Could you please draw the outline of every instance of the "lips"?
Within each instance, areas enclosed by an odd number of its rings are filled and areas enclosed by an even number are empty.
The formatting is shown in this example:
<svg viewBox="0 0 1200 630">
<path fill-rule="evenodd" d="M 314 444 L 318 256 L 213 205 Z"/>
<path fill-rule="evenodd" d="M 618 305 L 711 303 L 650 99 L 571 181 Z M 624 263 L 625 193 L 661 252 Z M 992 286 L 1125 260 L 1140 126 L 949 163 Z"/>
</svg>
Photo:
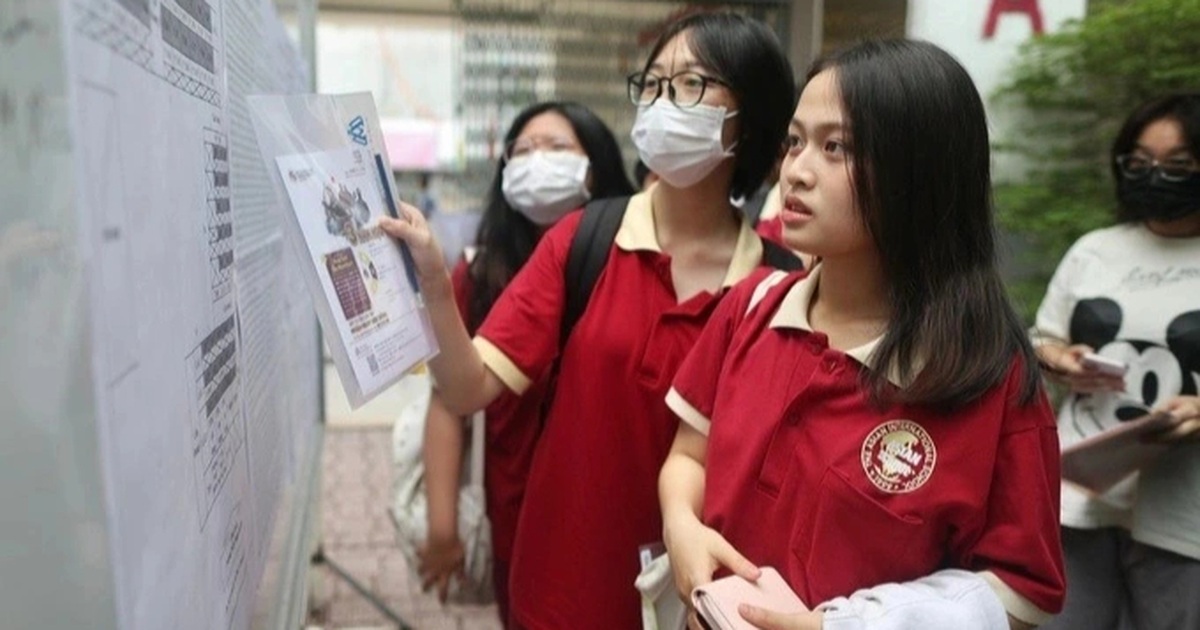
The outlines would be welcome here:
<svg viewBox="0 0 1200 630">
<path fill-rule="evenodd" d="M 812 219 L 814 215 L 810 208 L 797 198 L 789 196 L 785 198 L 783 206 L 780 213 L 780 217 L 785 226 L 795 226 L 806 222 Z"/>
</svg>

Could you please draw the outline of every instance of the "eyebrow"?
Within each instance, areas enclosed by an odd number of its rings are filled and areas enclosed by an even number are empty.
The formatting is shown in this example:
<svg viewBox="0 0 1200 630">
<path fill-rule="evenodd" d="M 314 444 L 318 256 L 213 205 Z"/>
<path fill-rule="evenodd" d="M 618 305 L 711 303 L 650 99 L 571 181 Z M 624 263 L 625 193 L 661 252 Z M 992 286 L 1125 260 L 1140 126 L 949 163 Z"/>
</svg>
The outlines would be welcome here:
<svg viewBox="0 0 1200 630">
<path fill-rule="evenodd" d="M 816 124 L 811 131 L 815 132 L 828 133 L 838 131 L 844 131 L 845 127 L 841 122 L 833 121 L 823 121 Z M 799 119 L 793 118 L 789 125 L 789 129 L 806 130 L 805 126 Z"/>
<path fill-rule="evenodd" d="M 1165 153 L 1166 156 L 1175 156 L 1178 154 L 1183 154 L 1189 156 L 1193 155 L 1190 148 L 1184 145 L 1179 145 L 1168 149 Z M 1140 144 L 1136 144 L 1134 148 L 1135 151 L 1139 151 L 1143 153 L 1153 155 L 1154 152 L 1150 149 Z"/>
<path fill-rule="evenodd" d="M 688 71 L 694 71 L 697 69 L 702 69 L 707 70 L 708 68 L 696 60 L 690 60 L 678 65 L 679 72 Z M 650 65 L 648 69 L 662 71 L 665 69 L 663 64 L 656 62 Z"/>
</svg>

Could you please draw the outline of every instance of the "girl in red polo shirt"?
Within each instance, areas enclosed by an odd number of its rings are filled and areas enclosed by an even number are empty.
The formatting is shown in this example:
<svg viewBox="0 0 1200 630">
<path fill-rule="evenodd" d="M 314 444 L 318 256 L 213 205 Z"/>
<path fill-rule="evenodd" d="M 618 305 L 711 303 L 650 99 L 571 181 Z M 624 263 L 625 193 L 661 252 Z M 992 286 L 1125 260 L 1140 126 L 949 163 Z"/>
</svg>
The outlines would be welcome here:
<svg viewBox="0 0 1200 630">
<path fill-rule="evenodd" d="M 762 265 L 763 244 L 730 201 L 758 188 L 779 151 L 794 102 L 794 83 L 787 59 L 774 35 L 762 23 L 734 14 L 705 12 L 667 26 L 644 68 L 628 78 L 630 98 L 639 107 L 632 137 L 642 159 L 662 180 L 648 191 L 631 198 L 590 300 L 559 355 L 559 331 L 566 295 L 564 275 L 567 252 L 582 215 L 570 214 L 546 233 L 530 259 L 497 300 L 472 342 L 456 313 L 447 271 L 419 212 L 406 205 L 407 221 L 384 221 L 383 228 L 410 245 L 442 353 L 429 363 L 447 407 L 461 415 L 489 405 L 502 391 L 523 392 L 560 361 L 556 387 L 534 455 L 518 524 L 509 583 L 512 615 L 517 625 L 535 630 L 635 628 L 641 626 L 640 599 L 633 583 L 639 571 L 638 547 L 661 539 L 662 525 L 654 488 L 679 422 L 662 401 L 676 369 L 727 290 Z"/>
<path fill-rule="evenodd" d="M 1042 622 L 1061 608 L 1065 586 L 1058 532 L 1058 446 L 1054 417 L 1040 388 L 1034 356 L 996 270 L 991 208 L 988 135 L 983 105 L 967 73 L 952 57 L 932 44 L 897 40 L 863 43 L 814 64 L 791 123 L 783 172 L 783 236 L 788 245 L 822 259 L 808 276 L 779 274 L 740 285 L 722 302 L 673 382 L 667 402 L 683 420 L 659 480 L 665 538 L 680 594 L 709 581 L 723 567 L 753 581 L 760 565 L 776 567 L 812 611 L 791 616 L 742 605 L 739 614 L 759 628 L 1022 628 Z"/>
<path fill-rule="evenodd" d="M 568 102 L 544 102 L 530 106 L 517 115 L 504 139 L 505 151 L 497 169 L 479 229 L 473 258 L 464 257 L 450 274 L 460 316 L 472 333 L 479 327 L 503 289 L 529 258 L 542 234 L 566 214 L 592 198 L 629 196 L 634 190 L 624 173 L 619 147 L 609 128 L 585 106 Z M 519 511 L 537 435 L 545 382 L 541 382 L 521 397 L 506 391 L 486 408 L 486 435 L 484 487 L 493 548 L 495 594 L 502 621 L 508 618 L 508 574 Z M 463 421 L 449 412 L 436 394 L 431 399 L 424 443 L 428 500 L 428 545 L 421 553 L 420 571 L 426 586 L 434 585 L 444 602 L 452 575 L 461 569 L 465 552 L 457 530 L 457 508 L 464 441 Z"/>
</svg>

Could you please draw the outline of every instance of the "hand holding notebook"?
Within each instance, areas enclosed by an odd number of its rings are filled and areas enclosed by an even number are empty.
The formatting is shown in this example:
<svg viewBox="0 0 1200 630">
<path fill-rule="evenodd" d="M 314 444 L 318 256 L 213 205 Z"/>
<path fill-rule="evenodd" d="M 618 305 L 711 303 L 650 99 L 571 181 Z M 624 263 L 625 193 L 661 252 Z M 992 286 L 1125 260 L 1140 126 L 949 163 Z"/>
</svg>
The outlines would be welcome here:
<svg viewBox="0 0 1200 630">
<path fill-rule="evenodd" d="M 774 568 L 762 567 L 758 582 L 751 582 L 735 574 L 694 588 L 691 596 L 693 606 L 701 620 L 712 630 L 756 630 L 738 612 L 739 604 L 746 604 L 781 613 L 805 613 L 808 609 Z"/>
<path fill-rule="evenodd" d="M 1063 449 L 1061 474 L 1064 480 L 1071 482 L 1093 494 L 1101 494 L 1169 449 L 1171 445 L 1148 441 L 1149 437 L 1170 427 L 1173 421 L 1172 416 L 1165 412 L 1154 412 L 1147 410 L 1146 415 L 1090 437 Z"/>
</svg>

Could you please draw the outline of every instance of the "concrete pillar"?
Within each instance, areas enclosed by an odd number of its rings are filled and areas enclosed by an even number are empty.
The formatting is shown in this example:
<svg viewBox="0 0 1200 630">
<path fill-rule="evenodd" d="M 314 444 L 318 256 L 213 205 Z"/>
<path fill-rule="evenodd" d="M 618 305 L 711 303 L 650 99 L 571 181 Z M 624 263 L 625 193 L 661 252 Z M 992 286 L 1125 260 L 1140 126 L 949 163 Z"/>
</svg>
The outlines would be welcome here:
<svg viewBox="0 0 1200 630">
<path fill-rule="evenodd" d="M 822 44 L 824 7 L 824 0 L 793 0 L 790 13 L 789 44 L 789 58 L 798 77 L 802 77 L 807 68 L 820 52 Z"/>
</svg>

